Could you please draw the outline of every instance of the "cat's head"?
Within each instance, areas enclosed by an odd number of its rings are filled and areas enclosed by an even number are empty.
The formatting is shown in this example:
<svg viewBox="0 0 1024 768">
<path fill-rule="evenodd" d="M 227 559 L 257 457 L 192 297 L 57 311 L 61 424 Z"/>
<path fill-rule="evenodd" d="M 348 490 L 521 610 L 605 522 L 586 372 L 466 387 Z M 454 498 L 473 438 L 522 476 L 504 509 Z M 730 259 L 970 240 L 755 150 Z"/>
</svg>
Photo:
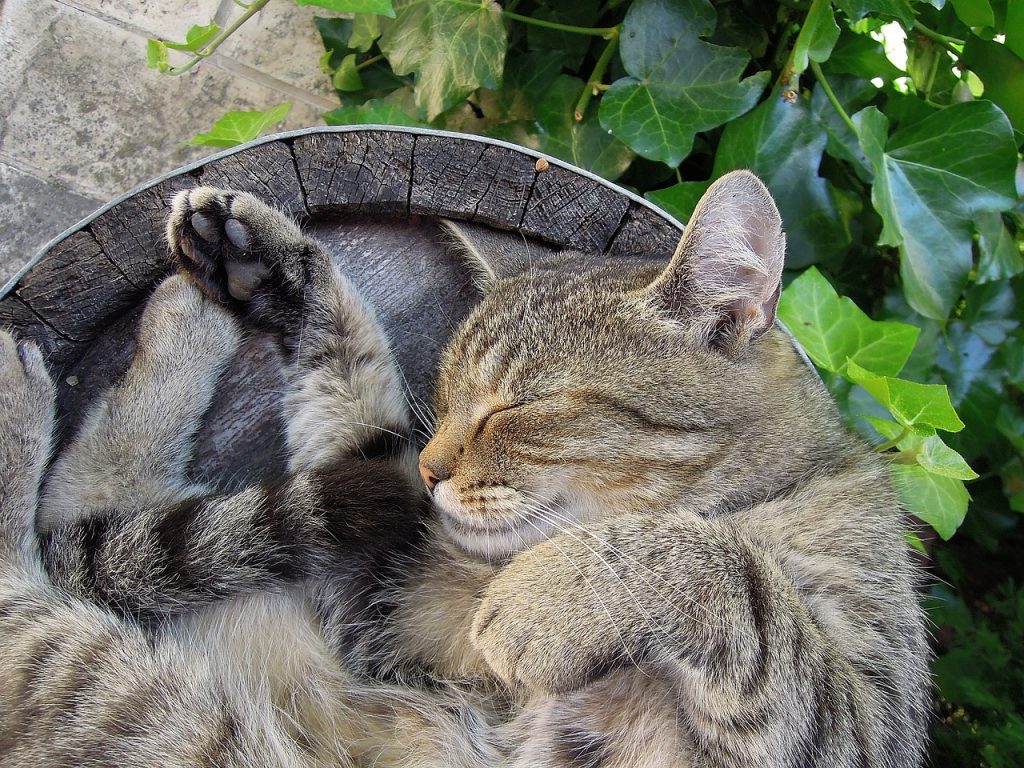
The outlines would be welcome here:
<svg viewBox="0 0 1024 768">
<path fill-rule="evenodd" d="M 444 354 L 436 389 L 437 431 L 421 454 L 420 469 L 451 538 L 465 550 L 489 558 L 500 558 L 538 542 L 557 531 L 622 511 L 662 509 L 689 500 L 712 505 L 731 495 L 729 484 L 747 482 L 730 476 L 744 472 L 743 445 L 765 406 L 765 379 L 778 374 L 777 356 L 763 350 L 790 347 L 772 329 L 780 293 L 785 241 L 778 212 L 765 186 L 749 172 L 734 172 L 717 181 L 702 198 L 670 263 L 646 268 L 619 264 L 587 268 L 583 257 L 544 258 L 453 225 L 452 231 L 482 284 L 485 297 L 455 333 Z M 794 354 L 783 365 L 801 367 Z"/>
</svg>

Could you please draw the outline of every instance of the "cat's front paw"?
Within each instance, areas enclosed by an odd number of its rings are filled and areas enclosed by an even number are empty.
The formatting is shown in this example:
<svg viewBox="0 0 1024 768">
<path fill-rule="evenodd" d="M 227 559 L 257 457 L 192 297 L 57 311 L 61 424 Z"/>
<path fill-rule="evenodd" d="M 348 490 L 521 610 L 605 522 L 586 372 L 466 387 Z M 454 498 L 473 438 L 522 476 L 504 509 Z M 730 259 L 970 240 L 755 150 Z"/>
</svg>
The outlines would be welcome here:
<svg viewBox="0 0 1024 768">
<path fill-rule="evenodd" d="M 284 214 L 270 207 L 251 194 L 208 187 L 181 191 L 175 196 L 167 226 L 167 238 L 172 254 L 180 266 L 210 298 L 230 307 L 257 326 L 272 330 L 285 330 L 301 319 L 304 292 L 313 274 L 322 271 L 327 260 L 315 242 L 304 236 L 296 224 Z"/>
<path fill-rule="evenodd" d="M 475 615 L 471 630 L 473 643 L 497 676 L 511 686 L 537 692 L 562 694 L 579 689 L 618 666 L 631 663 L 634 653 L 632 646 L 634 616 L 621 610 L 621 596 L 610 593 L 607 576 L 593 567 L 594 553 L 574 540 L 548 541 L 519 554 L 490 584 Z"/>
</svg>

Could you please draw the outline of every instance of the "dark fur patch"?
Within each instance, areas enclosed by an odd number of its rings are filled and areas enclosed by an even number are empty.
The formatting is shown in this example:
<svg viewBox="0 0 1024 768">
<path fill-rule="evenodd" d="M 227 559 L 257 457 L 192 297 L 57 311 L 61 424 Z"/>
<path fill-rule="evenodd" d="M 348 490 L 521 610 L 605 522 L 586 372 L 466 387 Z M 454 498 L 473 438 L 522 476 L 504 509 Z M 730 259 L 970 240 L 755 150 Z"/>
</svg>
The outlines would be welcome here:
<svg viewBox="0 0 1024 768">
<path fill-rule="evenodd" d="M 599 768 L 608 758 L 608 749 L 606 737 L 592 735 L 582 730 L 567 727 L 559 731 L 555 737 L 557 748 L 557 754 L 564 764 L 573 768 Z"/>
</svg>

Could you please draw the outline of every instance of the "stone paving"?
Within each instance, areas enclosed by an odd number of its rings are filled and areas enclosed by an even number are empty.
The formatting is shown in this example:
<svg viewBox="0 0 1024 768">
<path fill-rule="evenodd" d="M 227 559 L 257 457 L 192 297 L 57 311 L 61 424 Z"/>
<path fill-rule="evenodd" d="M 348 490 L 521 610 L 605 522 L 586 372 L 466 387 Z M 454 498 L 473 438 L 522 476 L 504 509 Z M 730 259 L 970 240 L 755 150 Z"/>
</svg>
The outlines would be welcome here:
<svg viewBox="0 0 1024 768">
<path fill-rule="evenodd" d="M 312 18 L 324 10 L 298 6 L 291 0 L 274 0 L 235 34 L 218 52 L 190 73 L 174 77 L 145 67 L 146 37 L 181 39 L 190 25 L 215 20 L 224 25 L 241 11 L 232 0 L 0 0 L 0 286 L 8 280 L 41 246 L 97 208 L 142 183 L 219 150 L 209 147 L 189 147 L 187 141 L 197 132 L 206 130 L 227 110 L 263 109 L 290 100 L 292 109 L 280 130 L 323 124 L 320 115 L 338 104 L 318 65 L 323 49 Z"/>
</svg>

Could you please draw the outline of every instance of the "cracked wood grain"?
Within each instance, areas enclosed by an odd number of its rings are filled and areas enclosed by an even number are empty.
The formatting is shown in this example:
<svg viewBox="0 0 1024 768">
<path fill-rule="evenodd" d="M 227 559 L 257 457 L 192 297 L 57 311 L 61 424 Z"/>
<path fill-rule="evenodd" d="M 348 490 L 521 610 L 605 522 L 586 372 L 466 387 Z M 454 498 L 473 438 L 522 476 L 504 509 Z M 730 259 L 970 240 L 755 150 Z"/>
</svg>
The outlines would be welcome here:
<svg viewBox="0 0 1024 768">
<path fill-rule="evenodd" d="M 91 222 L 89 229 L 103 251 L 133 285 L 141 291 L 148 289 L 173 268 L 164 236 L 166 218 L 169 213 L 171 200 L 176 192 L 196 186 L 196 181 L 189 175 L 180 175 L 143 190 L 113 207 Z"/>
<path fill-rule="evenodd" d="M 23 276 L 15 288 L 15 293 L 43 321 L 61 335 L 73 341 L 89 341 L 102 332 L 111 320 L 136 303 L 140 296 L 140 291 L 105 254 L 96 239 L 87 231 L 79 231 L 53 246 L 42 260 Z"/>
<path fill-rule="evenodd" d="M 258 145 L 247 151 L 241 152 L 207 163 L 195 173 L 195 184 L 249 192 L 292 216 L 305 216 L 307 212 L 304 196 L 291 150 L 284 140 Z"/>
<path fill-rule="evenodd" d="M 503 147 L 483 144 L 475 141 L 433 136 L 417 137 L 413 167 L 410 212 L 479 222 L 503 229 L 515 229 L 524 215 L 529 194 L 536 175 L 535 159 L 523 153 Z"/>
<path fill-rule="evenodd" d="M 414 145 L 417 137 L 408 133 L 381 131 L 356 131 L 358 132 L 301 136 L 293 141 L 292 150 L 310 214 L 338 212 L 343 213 L 361 212 L 395 214 L 408 214 Z"/>
<path fill-rule="evenodd" d="M 627 212 L 606 250 L 606 256 L 610 258 L 627 258 L 632 257 L 666 262 L 671 258 L 682 235 L 682 230 L 664 216 L 649 208 L 632 201 Z"/>
<path fill-rule="evenodd" d="M 525 234 L 587 253 L 603 253 L 617 230 L 630 204 L 626 196 L 594 179 L 557 165 L 551 164 L 546 171 L 537 174 L 520 229 Z"/>
</svg>

